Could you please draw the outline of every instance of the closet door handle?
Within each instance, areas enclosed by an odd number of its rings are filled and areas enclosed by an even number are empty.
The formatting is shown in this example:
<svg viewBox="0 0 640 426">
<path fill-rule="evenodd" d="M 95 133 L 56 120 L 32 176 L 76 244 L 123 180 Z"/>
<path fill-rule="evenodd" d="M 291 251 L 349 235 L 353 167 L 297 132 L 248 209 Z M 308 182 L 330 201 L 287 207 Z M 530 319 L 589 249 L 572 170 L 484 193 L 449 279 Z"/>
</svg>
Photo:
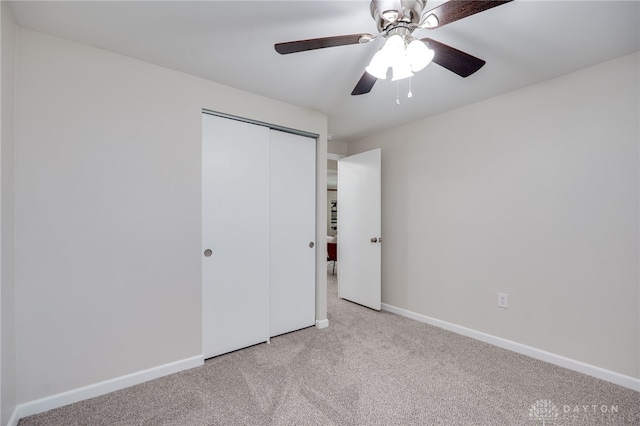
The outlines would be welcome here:
<svg viewBox="0 0 640 426">
<path fill-rule="evenodd" d="M 309 245 L 310 248 L 313 248 L 315 244 L 313 243 L 315 242 L 310 242 Z"/>
<path fill-rule="evenodd" d="M 379 240 L 375 237 L 374 237 L 369 240 L 373 243 L 377 243 L 378 241 Z"/>
<path fill-rule="evenodd" d="M 212 254 L 212 250 L 210 249 L 206 249 L 204 252 L 204 256 L 206 257 L 210 257 Z"/>
</svg>

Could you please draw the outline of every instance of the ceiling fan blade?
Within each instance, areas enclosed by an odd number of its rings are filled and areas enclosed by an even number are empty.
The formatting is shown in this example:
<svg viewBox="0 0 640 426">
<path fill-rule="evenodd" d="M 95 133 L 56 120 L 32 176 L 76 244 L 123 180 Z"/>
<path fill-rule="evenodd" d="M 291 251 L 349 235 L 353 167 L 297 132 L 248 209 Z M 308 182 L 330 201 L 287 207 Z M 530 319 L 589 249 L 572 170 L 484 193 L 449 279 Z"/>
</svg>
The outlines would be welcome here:
<svg viewBox="0 0 640 426">
<path fill-rule="evenodd" d="M 373 2 L 380 16 L 384 16 L 387 20 L 392 22 L 398 19 L 403 17 L 403 13 L 404 14 L 402 5 L 401 0 L 374 0 Z M 396 11 L 395 19 L 388 19 L 393 17 L 393 11 Z"/>
<path fill-rule="evenodd" d="M 378 79 L 365 71 L 353 90 L 351 95 L 359 95 L 369 93 L 373 87 L 377 80 Z"/>
<path fill-rule="evenodd" d="M 369 37 L 374 37 L 370 34 L 354 34 L 350 35 L 327 37 L 279 43 L 274 45 L 276 51 L 281 54 L 286 54 L 331 47 L 354 44 L 358 44 L 362 36 Z"/>
<path fill-rule="evenodd" d="M 432 61 L 437 64 L 457 74 L 462 77 L 467 77 L 480 69 L 486 62 L 483 60 L 464 52 L 434 40 L 429 38 L 424 38 L 420 40 L 429 43 L 429 48 L 433 50 L 435 53 Z"/>
<path fill-rule="evenodd" d="M 440 27 L 475 14 L 512 1 L 513 0 L 451 0 L 423 13 L 423 20 L 425 23 L 420 26 L 428 28 L 433 28 Z M 437 24 L 426 24 L 430 15 L 434 15 L 437 19 Z"/>
</svg>

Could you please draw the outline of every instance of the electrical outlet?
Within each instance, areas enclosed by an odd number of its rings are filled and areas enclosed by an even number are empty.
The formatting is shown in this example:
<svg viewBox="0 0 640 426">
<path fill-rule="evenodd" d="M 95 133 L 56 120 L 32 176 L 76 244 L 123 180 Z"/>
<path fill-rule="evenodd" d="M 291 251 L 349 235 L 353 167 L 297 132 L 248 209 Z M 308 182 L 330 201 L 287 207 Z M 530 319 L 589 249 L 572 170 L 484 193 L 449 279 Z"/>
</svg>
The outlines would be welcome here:
<svg viewBox="0 0 640 426">
<path fill-rule="evenodd" d="M 508 308 L 508 295 L 505 293 L 498 293 L 498 307 L 507 308 Z"/>
</svg>

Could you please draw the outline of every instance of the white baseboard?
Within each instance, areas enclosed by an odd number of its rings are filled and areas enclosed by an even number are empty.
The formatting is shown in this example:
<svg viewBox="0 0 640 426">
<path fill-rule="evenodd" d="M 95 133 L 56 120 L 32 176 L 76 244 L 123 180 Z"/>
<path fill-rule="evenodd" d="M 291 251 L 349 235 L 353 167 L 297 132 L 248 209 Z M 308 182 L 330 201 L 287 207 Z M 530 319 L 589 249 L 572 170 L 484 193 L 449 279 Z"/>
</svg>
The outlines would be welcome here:
<svg viewBox="0 0 640 426">
<path fill-rule="evenodd" d="M 328 319 L 323 319 L 325 320 L 316 320 L 316 328 L 321 329 L 327 328 L 329 326 L 329 322 Z"/>
<path fill-rule="evenodd" d="M 18 407 L 16 407 L 13 412 L 11 417 L 8 421 L 6 425 L 7 426 L 17 426 L 20 418 L 18 416 Z"/>
<path fill-rule="evenodd" d="M 459 334 L 518 353 L 591 376 L 634 390 L 640 392 L 640 379 L 618 373 L 552 353 L 475 330 L 437 319 L 383 303 L 382 306 L 383 310 L 447 330 Z"/>
<path fill-rule="evenodd" d="M 79 388 L 32 401 L 20 404 L 16 408 L 7 426 L 16 426 L 19 419 L 46 411 L 122 389 L 188 369 L 203 365 L 205 359 L 200 355 L 137 372 Z"/>
</svg>

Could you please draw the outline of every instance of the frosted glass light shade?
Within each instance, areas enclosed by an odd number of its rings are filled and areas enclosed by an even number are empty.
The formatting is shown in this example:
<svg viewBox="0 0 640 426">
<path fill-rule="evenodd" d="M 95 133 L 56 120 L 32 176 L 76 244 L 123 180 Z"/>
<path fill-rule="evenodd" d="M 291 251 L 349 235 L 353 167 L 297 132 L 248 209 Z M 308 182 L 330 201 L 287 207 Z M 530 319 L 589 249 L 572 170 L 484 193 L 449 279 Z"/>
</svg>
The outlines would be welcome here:
<svg viewBox="0 0 640 426">
<path fill-rule="evenodd" d="M 392 81 L 395 81 L 403 79 L 408 78 L 414 75 L 411 69 L 411 66 L 408 57 L 404 55 L 396 61 L 393 65 L 393 74 Z"/>
<path fill-rule="evenodd" d="M 405 39 L 398 34 L 394 34 L 387 39 L 384 46 L 374 55 L 370 63 L 366 68 L 367 72 L 378 79 L 386 79 L 389 67 L 392 67 L 392 80 L 395 81 L 411 77 L 414 73 L 419 71 L 426 67 L 432 60 L 434 56 L 434 52 L 423 42 L 415 39 L 405 47 Z"/>
<path fill-rule="evenodd" d="M 423 69 L 432 61 L 435 52 L 427 47 L 425 43 L 419 40 L 414 40 L 407 46 L 406 53 L 410 63 L 410 68 L 412 72 L 417 72 Z"/>
<path fill-rule="evenodd" d="M 385 53 L 383 48 L 377 52 L 373 57 L 369 65 L 365 68 L 366 72 L 370 74 L 378 79 L 386 79 L 387 72 L 389 67 L 388 63 L 388 59 Z"/>
<path fill-rule="evenodd" d="M 389 66 L 392 66 L 405 55 L 405 46 L 404 39 L 400 35 L 396 34 L 388 38 L 383 48 L 388 59 Z"/>
</svg>

